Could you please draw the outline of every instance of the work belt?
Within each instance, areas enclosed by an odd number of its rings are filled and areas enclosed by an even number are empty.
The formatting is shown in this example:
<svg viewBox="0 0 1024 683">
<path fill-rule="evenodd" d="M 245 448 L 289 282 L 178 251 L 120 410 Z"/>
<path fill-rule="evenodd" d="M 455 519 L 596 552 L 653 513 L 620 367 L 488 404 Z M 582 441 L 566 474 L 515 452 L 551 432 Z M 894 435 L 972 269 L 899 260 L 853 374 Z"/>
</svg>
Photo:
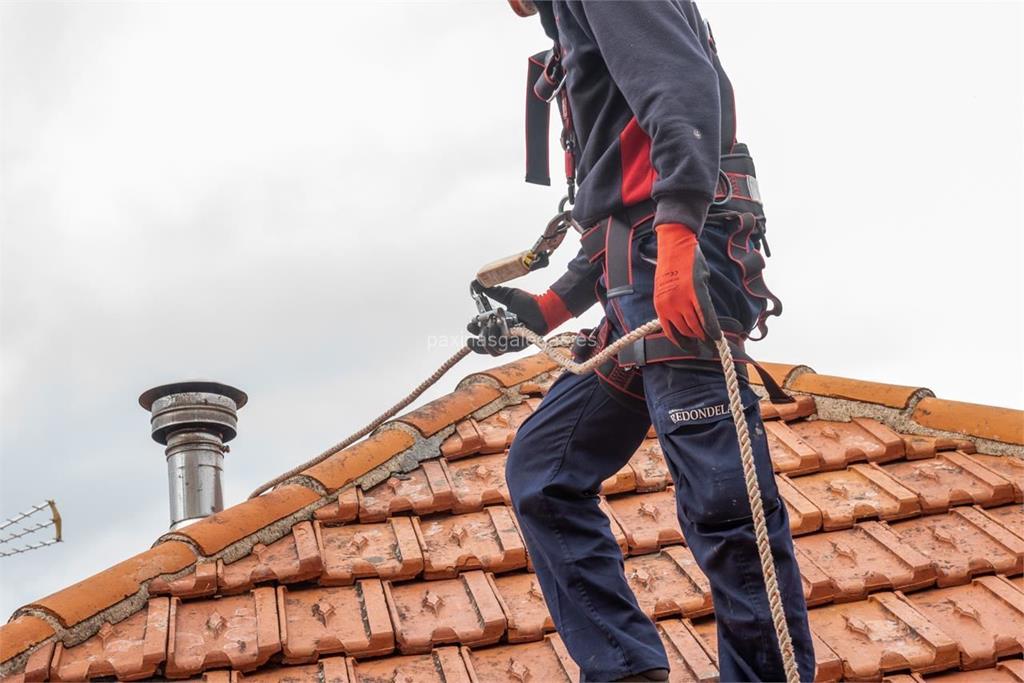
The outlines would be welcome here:
<svg viewBox="0 0 1024 683">
<path fill-rule="evenodd" d="M 633 388 L 633 384 L 641 379 L 635 370 L 653 362 L 694 361 L 720 362 L 716 348 L 710 344 L 694 338 L 684 337 L 681 345 L 676 343 L 660 332 L 645 336 L 619 351 L 617 358 L 610 358 L 596 369 L 596 373 L 608 384 L 633 399 L 643 400 L 643 395 Z M 743 332 L 738 322 L 729 318 L 720 318 L 720 325 L 731 350 L 735 362 L 752 366 L 757 371 L 771 403 L 791 403 L 795 401 L 775 380 L 766 369 L 749 356 L 745 349 Z M 584 330 L 577 336 L 574 347 L 574 356 L 581 362 L 608 344 L 610 333 L 610 324 L 607 320 L 596 330 Z"/>
</svg>

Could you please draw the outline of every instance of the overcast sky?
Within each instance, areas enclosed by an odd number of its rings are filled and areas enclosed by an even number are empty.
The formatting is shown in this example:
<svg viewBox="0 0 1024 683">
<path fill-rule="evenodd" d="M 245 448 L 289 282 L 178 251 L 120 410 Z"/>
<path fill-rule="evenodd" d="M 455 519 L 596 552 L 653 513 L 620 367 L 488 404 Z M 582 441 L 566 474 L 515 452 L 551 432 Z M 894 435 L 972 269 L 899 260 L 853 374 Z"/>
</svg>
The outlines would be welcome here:
<svg viewBox="0 0 1024 683">
<path fill-rule="evenodd" d="M 3 3 L 0 7 L 0 218 L 2 410 L 0 518 L 52 497 L 64 513 L 66 543 L 0 562 L 0 615 L 147 548 L 168 526 L 165 466 L 136 396 L 151 385 L 203 377 L 235 384 L 250 393 L 225 470 L 227 504 L 239 503 L 252 488 L 336 442 L 408 391 L 454 350 L 432 347 L 431 340 L 461 333 L 473 310 L 466 287 L 479 264 L 527 247 L 552 213 L 561 190 L 523 184 L 522 98 L 527 55 L 547 46 L 537 23 L 517 18 L 498 0 L 470 3 Z M 1016 407 L 1024 405 L 1021 318 L 1022 76 L 1020 3 L 704 3 L 738 98 L 740 136 L 753 150 L 769 219 L 769 284 L 785 301 L 785 313 L 751 352 L 763 360 L 808 364 L 823 373 L 929 387 L 941 397 Z M 453 371 L 429 396 L 449 391 L 459 378 L 492 362 L 476 357 Z M 525 281 L 535 291 L 554 279 L 575 246 L 567 246 L 552 268 Z"/>
</svg>

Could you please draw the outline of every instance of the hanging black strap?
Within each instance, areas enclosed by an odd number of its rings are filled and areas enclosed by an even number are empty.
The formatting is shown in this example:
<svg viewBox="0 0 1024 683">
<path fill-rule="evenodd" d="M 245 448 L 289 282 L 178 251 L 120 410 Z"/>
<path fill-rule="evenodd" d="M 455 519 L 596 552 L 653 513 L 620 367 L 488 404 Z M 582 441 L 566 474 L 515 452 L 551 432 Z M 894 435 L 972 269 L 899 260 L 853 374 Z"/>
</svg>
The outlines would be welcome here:
<svg viewBox="0 0 1024 683">
<path fill-rule="evenodd" d="M 549 141 L 550 109 L 550 101 L 539 96 L 535 89 L 535 84 L 543 77 L 546 64 L 551 55 L 551 49 L 534 55 L 529 58 L 526 92 L 526 182 L 543 185 L 550 185 Z"/>
</svg>

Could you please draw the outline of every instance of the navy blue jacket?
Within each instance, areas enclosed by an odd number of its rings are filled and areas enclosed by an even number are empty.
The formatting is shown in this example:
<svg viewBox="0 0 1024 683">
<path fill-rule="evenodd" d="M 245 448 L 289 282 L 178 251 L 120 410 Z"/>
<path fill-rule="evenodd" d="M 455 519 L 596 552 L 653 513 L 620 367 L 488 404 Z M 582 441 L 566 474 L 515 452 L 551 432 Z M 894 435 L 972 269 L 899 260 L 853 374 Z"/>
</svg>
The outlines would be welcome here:
<svg viewBox="0 0 1024 683">
<path fill-rule="evenodd" d="M 584 228 L 624 208 L 653 198 L 656 202 L 655 224 L 680 223 L 699 233 L 713 198 L 718 178 L 720 153 L 728 153 L 736 142 L 732 88 L 718 60 L 710 33 L 695 4 L 687 0 L 550 0 L 537 3 L 545 30 L 561 49 L 571 118 L 578 146 L 575 159 L 578 188 L 573 215 Z M 584 292 L 597 280 L 591 264 L 577 258 L 569 268 L 578 275 L 553 287 L 576 315 L 595 301 Z"/>
</svg>

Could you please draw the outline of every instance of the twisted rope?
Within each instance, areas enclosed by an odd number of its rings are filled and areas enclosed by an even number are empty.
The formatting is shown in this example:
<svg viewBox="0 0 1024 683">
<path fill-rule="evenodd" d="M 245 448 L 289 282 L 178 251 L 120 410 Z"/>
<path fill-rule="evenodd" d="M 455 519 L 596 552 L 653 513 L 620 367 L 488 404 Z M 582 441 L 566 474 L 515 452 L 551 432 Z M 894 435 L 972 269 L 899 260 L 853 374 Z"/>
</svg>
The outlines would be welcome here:
<svg viewBox="0 0 1024 683">
<path fill-rule="evenodd" d="M 725 376 L 731 412 L 740 447 L 740 453 L 746 487 L 754 524 L 756 542 L 772 618 L 788 683 L 800 683 L 792 642 L 785 617 L 773 555 L 770 546 L 762 502 L 760 486 L 757 477 L 749 432 L 742 405 L 734 360 L 728 343 L 723 334 L 715 341 Z"/>
<path fill-rule="evenodd" d="M 582 363 L 577 363 L 559 352 L 542 337 L 521 325 L 511 328 L 510 333 L 525 339 L 536 346 L 558 365 L 572 374 L 581 375 L 591 372 L 626 346 L 648 335 L 661 329 L 660 321 L 656 319 L 646 323 L 609 345 L 599 353 Z"/>
<path fill-rule="evenodd" d="M 756 543 L 775 632 L 783 662 L 787 683 L 800 683 L 793 647 L 786 620 L 773 556 L 771 552 L 760 486 L 757 477 L 748 426 L 744 414 L 733 356 L 726 338 L 722 334 L 715 342 L 724 372 L 731 413 L 738 439 L 745 482 L 754 525 Z M 414 401 L 469 353 L 470 349 L 466 345 L 447 360 L 430 376 L 405 397 L 364 427 L 309 461 L 300 465 L 259 487 L 249 497 L 253 498 L 335 454 L 367 435 Z M 511 333 L 527 340 L 536 346 L 563 369 L 578 375 L 590 372 L 631 343 L 661 329 L 660 321 L 654 318 L 611 344 L 593 357 L 582 363 L 574 362 L 559 352 L 542 337 L 520 325 L 513 327 Z"/>
<path fill-rule="evenodd" d="M 464 346 L 438 367 L 433 374 L 422 382 L 402 399 L 372 421 L 348 437 L 327 449 L 312 459 L 267 482 L 256 489 L 249 495 L 250 499 L 254 498 L 292 477 L 336 454 L 367 435 L 413 402 L 429 388 L 443 377 L 449 370 L 470 353 L 470 347 Z"/>
</svg>

